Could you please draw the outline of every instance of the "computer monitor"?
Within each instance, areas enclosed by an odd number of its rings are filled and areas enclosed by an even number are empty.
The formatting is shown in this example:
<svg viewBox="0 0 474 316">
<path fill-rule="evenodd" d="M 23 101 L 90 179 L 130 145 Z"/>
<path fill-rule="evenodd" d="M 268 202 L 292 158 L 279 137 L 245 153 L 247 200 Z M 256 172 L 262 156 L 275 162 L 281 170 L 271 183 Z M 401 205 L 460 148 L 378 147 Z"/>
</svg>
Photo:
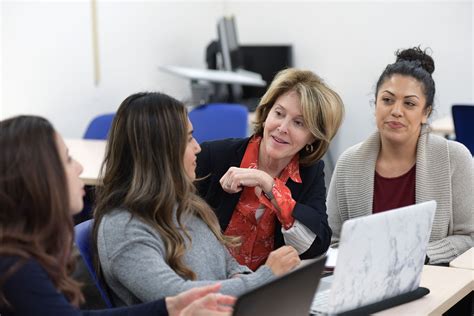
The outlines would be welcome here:
<svg viewBox="0 0 474 316">
<path fill-rule="evenodd" d="M 242 68 L 242 59 L 238 39 L 235 20 L 234 16 L 228 17 L 224 16 L 219 19 L 217 23 L 217 31 L 218 39 L 211 42 L 206 49 L 206 60 L 208 69 L 212 69 L 230 71 L 237 71 Z M 237 84 L 221 84 L 215 83 L 213 86 L 213 93 L 210 101 L 219 102 L 239 102 L 242 98 L 242 86 Z"/>
<path fill-rule="evenodd" d="M 222 61 L 223 70 L 233 71 L 241 67 L 241 61 L 238 38 L 236 28 L 235 19 L 232 15 L 231 17 L 223 17 L 218 20 L 217 26 L 218 36 L 219 50 L 221 55 Z"/>
<path fill-rule="evenodd" d="M 277 72 L 283 69 L 293 66 L 292 45 L 249 45 L 243 46 L 239 44 L 236 26 L 236 20 L 234 16 L 229 17 L 223 17 L 218 20 L 217 27 L 218 39 L 211 42 L 206 49 L 206 61 L 209 69 L 214 69 L 238 72 L 240 71 L 253 72 L 260 75 L 267 83 L 267 87 L 261 87 L 243 86 L 236 84 L 213 84 L 213 93 L 211 101 L 220 102 L 237 102 L 246 105 L 250 111 L 253 111 Z"/>
<path fill-rule="evenodd" d="M 241 58 L 236 27 L 235 18 L 234 16 L 228 17 L 224 16 L 218 20 L 217 26 L 219 51 L 221 59 L 221 70 L 235 71 L 241 68 Z M 224 85 L 224 87 L 216 87 L 221 89 L 220 94 L 227 94 L 227 99 L 231 102 L 238 102 L 242 97 L 242 86 L 237 84 L 233 84 L 229 85 Z"/>
<path fill-rule="evenodd" d="M 277 73 L 282 70 L 288 68 L 293 67 L 293 54 L 292 45 L 279 45 L 270 44 L 266 45 L 244 45 L 240 46 L 241 61 L 241 67 L 252 72 L 259 73 L 267 84 L 266 86 L 262 87 L 243 86 L 242 94 L 242 98 L 251 102 L 258 102 L 259 100 L 264 94 Z"/>
</svg>

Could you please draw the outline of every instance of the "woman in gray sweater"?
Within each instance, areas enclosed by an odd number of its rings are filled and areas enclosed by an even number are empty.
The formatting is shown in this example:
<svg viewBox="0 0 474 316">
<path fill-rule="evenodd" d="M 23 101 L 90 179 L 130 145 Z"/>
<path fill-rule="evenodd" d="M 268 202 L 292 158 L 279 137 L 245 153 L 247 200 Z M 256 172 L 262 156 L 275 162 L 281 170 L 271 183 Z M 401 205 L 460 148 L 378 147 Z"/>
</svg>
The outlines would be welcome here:
<svg viewBox="0 0 474 316">
<path fill-rule="evenodd" d="M 447 263 L 473 246 L 474 217 L 473 212 L 474 203 L 473 184 L 473 161 L 469 150 L 461 144 L 430 134 L 427 120 L 432 112 L 435 89 L 435 84 L 431 75 L 434 70 L 434 63 L 432 58 L 419 48 L 413 48 L 398 52 L 396 62 L 387 66 L 377 82 L 375 110 L 376 122 L 378 131 L 365 141 L 350 148 L 340 157 L 333 175 L 328 194 L 328 210 L 329 224 L 333 231 L 332 245 L 338 242 L 342 224 L 345 220 L 429 200 L 437 200 L 437 208 L 427 251 L 429 262 L 434 264 Z"/>
<path fill-rule="evenodd" d="M 112 124 L 104 163 L 102 184 L 98 188 L 93 235 L 96 242 L 102 275 L 112 291 L 112 297 L 115 303 L 128 305 L 155 300 L 162 297 L 173 295 L 194 287 L 220 282 L 222 293 L 238 295 L 292 269 L 300 262 L 295 248 L 287 246 L 275 250 L 264 265 L 253 274 L 248 268 L 237 263 L 226 248 L 239 245 L 237 239 L 223 236 L 214 212 L 195 192 L 194 186 L 196 162 L 196 155 L 201 148 L 192 135 L 192 125 L 188 118 L 185 106 L 180 102 L 166 95 L 158 93 L 137 93 L 126 98 L 119 108 Z"/>
</svg>

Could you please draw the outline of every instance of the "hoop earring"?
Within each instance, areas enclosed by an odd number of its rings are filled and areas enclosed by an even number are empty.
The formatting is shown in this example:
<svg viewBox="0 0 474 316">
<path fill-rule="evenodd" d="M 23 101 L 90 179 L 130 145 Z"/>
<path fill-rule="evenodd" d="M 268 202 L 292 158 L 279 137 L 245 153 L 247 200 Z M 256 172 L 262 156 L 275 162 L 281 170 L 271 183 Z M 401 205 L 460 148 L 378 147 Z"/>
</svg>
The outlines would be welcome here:
<svg viewBox="0 0 474 316">
<path fill-rule="evenodd" d="M 309 153 L 312 153 L 314 149 L 312 144 L 308 144 L 305 146 L 305 150 Z"/>
</svg>

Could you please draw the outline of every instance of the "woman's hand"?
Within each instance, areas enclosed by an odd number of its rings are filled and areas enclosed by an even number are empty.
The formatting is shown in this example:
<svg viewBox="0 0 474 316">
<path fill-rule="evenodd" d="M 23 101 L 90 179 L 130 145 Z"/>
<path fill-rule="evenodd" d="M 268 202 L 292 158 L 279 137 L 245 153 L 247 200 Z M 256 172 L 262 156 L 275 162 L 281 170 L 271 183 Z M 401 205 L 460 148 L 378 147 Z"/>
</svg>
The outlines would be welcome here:
<svg viewBox="0 0 474 316">
<path fill-rule="evenodd" d="M 274 275 L 280 276 L 288 272 L 300 264 L 301 261 L 295 248 L 291 246 L 283 246 L 271 252 L 265 264 L 271 269 Z"/>
<path fill-rule="evenodd" d="M 217 284 L 190 289 L 176 296 L 165 298 L 168 312 L 170 316 L 197 316 L 201 315 L 220 316 L 232 315 L 232 306 L 235 302 L 236 298 L 229 296 L 217 293 L 221 285 L 217 283 Z"/>
<path fill-rule="evenodd" d="M 240 191 L 245 187 L 255 187 L 266 192 L 268 192 L 272 189 L 274 182 L 273 178 L 270 175 L 263 171 L 256 169 L 234 167 L 230 167 L 220 180 L 220 183 L 224 191 L 228 193 L 236 193 Z"/>
</svg>

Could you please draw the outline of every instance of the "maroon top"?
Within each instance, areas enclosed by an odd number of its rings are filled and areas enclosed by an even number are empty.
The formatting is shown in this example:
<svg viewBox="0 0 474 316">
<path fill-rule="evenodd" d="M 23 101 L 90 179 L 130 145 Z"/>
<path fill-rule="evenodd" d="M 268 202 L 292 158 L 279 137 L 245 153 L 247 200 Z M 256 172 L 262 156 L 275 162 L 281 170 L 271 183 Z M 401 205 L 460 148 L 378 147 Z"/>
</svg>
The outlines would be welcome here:
<svg viewBox="0 0 474 316">
<path fill-rule="evenodd" d="M 393 178 L 384 178 L 375 171 L 374 184 L 373 213 L 381 212 L 392 209 L 415 204 L 415 190 L 416 168 L 416 163 L 408 172 L 400 176 Z"/>
</svg>

